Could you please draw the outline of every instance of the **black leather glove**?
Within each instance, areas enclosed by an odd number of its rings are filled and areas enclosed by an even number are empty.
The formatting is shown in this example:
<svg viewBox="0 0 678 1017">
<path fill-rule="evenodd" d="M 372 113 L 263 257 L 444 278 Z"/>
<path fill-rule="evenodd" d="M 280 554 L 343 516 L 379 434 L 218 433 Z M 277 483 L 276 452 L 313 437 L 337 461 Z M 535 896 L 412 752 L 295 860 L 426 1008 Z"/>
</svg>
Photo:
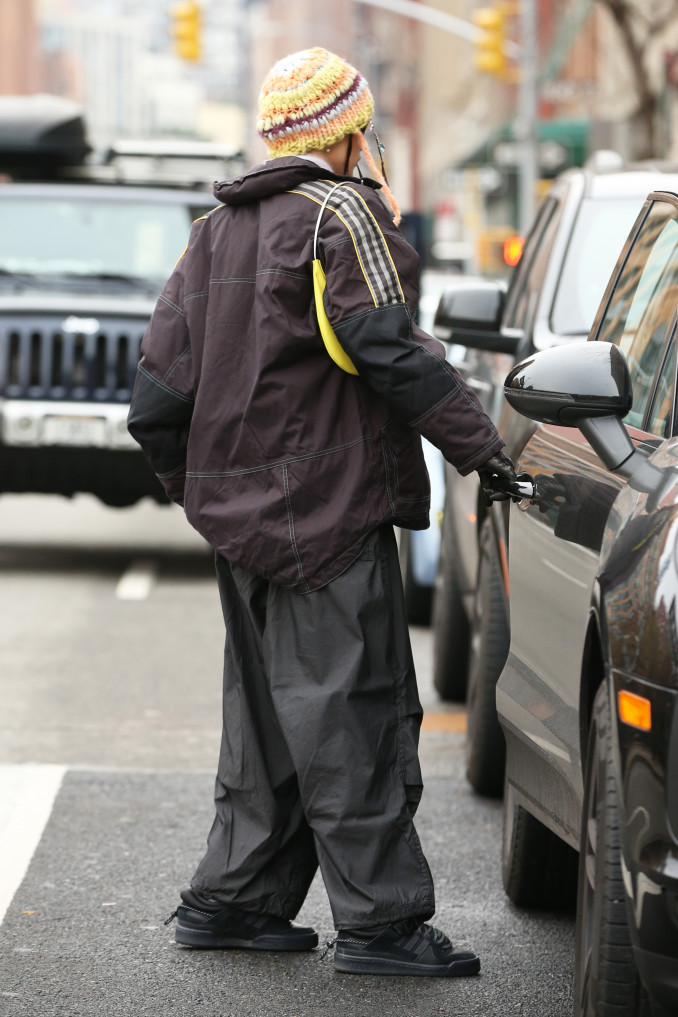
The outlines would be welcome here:
<svg viewBox="0 0 678 1017">
<path fill-rule="evenodd" d="M 499 451 L 479 466 L 477 470 L 480 480 L 481 490 L 485 504 L 489 506 L 495 501 L 505 501 L 511 497 L 511 485 L 515 485 L 517 481 L 517 476 L 513 462 L 503 451 Z"/>
</svg>

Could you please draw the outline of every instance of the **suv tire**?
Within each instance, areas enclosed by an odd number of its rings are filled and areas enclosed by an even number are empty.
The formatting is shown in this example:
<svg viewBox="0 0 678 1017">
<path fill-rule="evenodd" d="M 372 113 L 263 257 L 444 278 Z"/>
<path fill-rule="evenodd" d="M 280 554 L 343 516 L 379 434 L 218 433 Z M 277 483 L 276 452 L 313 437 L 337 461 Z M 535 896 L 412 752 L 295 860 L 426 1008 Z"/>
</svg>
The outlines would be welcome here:
<svg viewBox="0 0 678 1017">
<path fill-rule="evenodd" d="M 436 578 L 432 614 L 433 638 L 433 684 L 442 700 L 463 702 L 466 695 L 469 645 L 469 624 L 455 574 L 455 567 L 457 559 L 456 540 L 450 510 L 443 513 L 439 562 Z"/>
<path fill-rule="evenodd" d="M 502 845 L 502 878 L 505 891 L 512 903 L 519 907 L 541 909 L 572 909 L 576 896 L 577 868 L 577 853 L 518 803 L 514 789 L 506 776 L 504 788 L 503 834 Z"/>
<path fill-rule="evenodd" d="M 591 1017 L 614 1012 L 615 1017 L 650 1017 L 651 1012 L 635 966 L 627 915 L 627 905 L 621 870 L 617 787 L 614 773 L 609 694 L 607 683 L 603 681 L 595 697 L 590 730 L 581 834 L 577 910 L 575 976 L 575 1017 Z"/>
<path fill-rule="evenodd" d="M 412 562 L 412 543 L 411 530 L 401 529 L 399 541 L 399 558 L 404 591 L 406 615 L 408 624 L 429 626 L 431 619 L 432 588 L 418 583 L 415 578 Z"/>
<path fill-rule="evenodd" d="M 467 697 L 466 776 L 473 788 L 482 795 L 500 798 L 504 785 L 505 755 L 505 739 L 497 716 L 496 703 L 496 684 L 508 656 L 510 636 L 501 568 L 493 535 L 491 519 L 486 518 L 481 527 L 478 572 L 471 629 Z"/>
</svg>

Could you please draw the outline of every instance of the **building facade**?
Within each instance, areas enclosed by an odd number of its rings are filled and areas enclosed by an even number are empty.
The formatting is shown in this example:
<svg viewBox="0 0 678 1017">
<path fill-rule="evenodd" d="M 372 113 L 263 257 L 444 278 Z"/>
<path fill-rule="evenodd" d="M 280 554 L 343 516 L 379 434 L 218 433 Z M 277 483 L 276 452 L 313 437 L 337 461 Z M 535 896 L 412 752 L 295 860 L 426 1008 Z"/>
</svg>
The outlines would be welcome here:
<svg viewBox="0 0 678 1017">
<path fill-rule="evenodd" d="M 40 91 L 42 84 L 41 62 L 39 48 L 39 36 L 36 15 L 35 0 L 0 0 L 0 94 L 30 94 Z"/>
</svg>

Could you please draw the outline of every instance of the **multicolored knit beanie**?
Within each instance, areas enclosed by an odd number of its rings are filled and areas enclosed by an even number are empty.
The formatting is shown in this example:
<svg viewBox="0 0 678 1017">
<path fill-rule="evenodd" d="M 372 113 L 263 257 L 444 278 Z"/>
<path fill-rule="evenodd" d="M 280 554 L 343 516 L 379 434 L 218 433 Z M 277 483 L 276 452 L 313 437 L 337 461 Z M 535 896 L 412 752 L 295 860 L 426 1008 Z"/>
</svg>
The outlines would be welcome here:
<svg viewBox="0 0 678 1017">
<path fill-rule="evenodd" d="M 291 54 L 276 63 L 264 81 L 259 98 L 260 117 L 257 128 L 272 157 L 297 155 L 330 146 L 366 126 L 374 112 L 373 98 L 366 80 L 356 69 L 336 55 L 322 48 L 318 47 Z"/>
<path fill-rule="evenodd" d="M 371 121 L 374 111 L 374 101 L 366 80 L 355 68 L 335 54 L 320 46 L 289 55 L 276 63 L 263 82 L 259 98 L 259 118 L 256 129 L 265 143 L 271 157 L 294 156 L 325 149 L 364 129 Z M 364 136 L 360 134 L 360 145 L 371 171 L 381 184 L 395 214 L 396 223 L 400 221 L 398 206 L 381 172 L 377 169 Z"/>
</svg>

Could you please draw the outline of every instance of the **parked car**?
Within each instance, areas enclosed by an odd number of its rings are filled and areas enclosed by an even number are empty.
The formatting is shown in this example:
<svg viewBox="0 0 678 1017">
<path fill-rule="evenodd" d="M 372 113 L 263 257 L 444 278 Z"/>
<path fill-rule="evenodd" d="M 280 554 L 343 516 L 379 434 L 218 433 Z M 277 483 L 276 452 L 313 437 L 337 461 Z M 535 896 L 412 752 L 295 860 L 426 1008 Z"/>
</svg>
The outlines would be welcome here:
<svg viewBox="0 0 678 1017">
<path fill-rule="evenodd" d="M 438 565 L 441 535 L 441 523 L 444 499 L 444 460 L 439 450 L 425 439 L 422 439 L 423 453 L 429 476 L 431 489 L 430 510 L 430 527 L 423 531 L 400 530 L 398 534 L 399 556 L 404 590 L 407 619 L 410 624 L 429 625 L 431 620 L 432 597 Z M 435 315 L 442 293 L 457 285 L 469 286 L 468 277 L 456 272 L 427 269 L 421 274 L 421 291 L 418 312 L 418 322 L 425 331 L 431 333 Z"/>
<path fill-rule="evenodd" d="M 631 1017 L 668 1017 L 678 1012 L 678 420 L 676 409 L 678 346 L 678 194 L 656 191 L 648 197 L 613 272 L 587 342 L 536 353 L 513 368 L 505 383 L 510 406 L 529 420 L 509 436 L 508 450 L 533 484 L 533 497 L 510 506 L 508 569 L 511 612 L 510 651 L 496 688 L 496 704 L 507 747 L 502 870 L 505 890 L 516 905 L 549 906 L 568 898 L 578 857 L 575 1012 L 579 1017 L 615 1012 Z M 503 509 L 490 512 L 489 539 L 497 556 Z"/>
<path fill-rule="evenodd" d="M 0 492 L 92 493 L 109 505 L 129 505 L 145 495 L 166 503 L 165 493 L 127 430 L 126 420 L 141 340 L 158 295 L 188 239 L 191 222 L 216 205 L 210 194 L 192 186 L 201 152 L 214 157 L 214 148 L 180 144 L 174 152 L 158 145 L 126 143 L 118 153 L 114 148 L 101 165 L 84 164 L 88 150 L 83 122 L 73 104 L 49 97 L 4 97 L 0 99 L 0 231 Z M 203 163 L 206 179 L 213 179 L 212 166 Z M 169 178 L 174 186 L 161 186 L 161 179 Z M 180 185 L 190 177 L 191 187 Z"/>
<path fill-rule="evenodd" d="M 583 169 L 570 170 L 558 178 L 540 208 L 506 293 L 501 284 L 489 281 L 467 293 L 460 289 L 442 298 L 433 332 L 441 339 L 463 344 L 467 351 L 464 359 L 456 364 L 495 421 L 503 413 L 499 427 L 509 444 L 513 428 L 525 430 L 525 421 L 501 410 L 503 377 L 513 363 L 532 352 L 586 339 L 614 263 L 647 193 L 656 186 L 678 188 L 678 174 L 651 169 L 624 169 L 607 154 Z M 444 698 L 466 698 L 468 711 L 466 754 L 468 780 L 479 793 L 499 796 L 503 792 L 505 747 L 496 714 L 495 687 L 509 649 L 509 613 L 506 535 L 497 526 L 497 540 L 493 536 L 487 510 L 481 499 L 477 474 L 462 478 L 447 467 L 439 570 L 433 612 L 435 686 Z"/>
</svg>

